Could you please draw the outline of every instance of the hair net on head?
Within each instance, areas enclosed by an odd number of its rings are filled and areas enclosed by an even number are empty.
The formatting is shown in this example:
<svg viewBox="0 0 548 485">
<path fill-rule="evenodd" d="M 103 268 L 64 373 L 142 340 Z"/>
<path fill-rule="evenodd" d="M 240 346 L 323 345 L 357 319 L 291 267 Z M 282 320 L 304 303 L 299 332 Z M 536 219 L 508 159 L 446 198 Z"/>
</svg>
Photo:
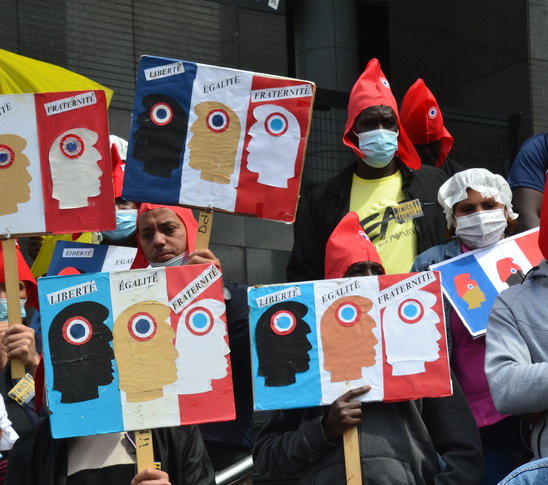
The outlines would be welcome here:
<svg viewBox="0 0 548 485">
<path fill-rule="evenodd" d="M 512 194 L 509 185 L 503 177 L 497 174 L 493 174 L 489 170 L 481 168 L 474 168 L 457 173 L 447 180 L 440 188 L 438 192 L 438 201 L 444 210 L 447 220 L 447 228 L 451 226 L 454 205 L 468 197 L 467 190 L 469 188 L 478 192 L 485 198 L 493 197 L 498 202 L 502 203 L 506 208 L 511 219 L 515 219 L 519 216 L 512 211 Z"/>
</svg>

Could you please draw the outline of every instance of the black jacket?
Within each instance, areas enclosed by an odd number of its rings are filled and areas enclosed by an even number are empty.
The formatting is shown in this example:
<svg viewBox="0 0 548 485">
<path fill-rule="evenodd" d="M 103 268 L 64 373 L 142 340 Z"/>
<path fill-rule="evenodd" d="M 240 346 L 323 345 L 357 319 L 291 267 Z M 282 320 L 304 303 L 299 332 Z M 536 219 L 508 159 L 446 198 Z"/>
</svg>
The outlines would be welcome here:
<svg viewBox="0 0 548 485">
<path fill-rule="evenodd" d="M 480 483 L 483 473 L 483 462 L 480 438 L 474 420 L 458 384 L 453 377 L 454 396 L 439 398 L 428 398 L 411 401 L 388 403 L 368 403 L 362 405 L 363 413 L 359 427 L 362 476 L 363 485 L 472 485 Z M 257 436 L 253 457 L 256 468 L 263 477 L 274 478 L 299 476 L 304 485 L 332 485 L 344 483 L 345 467 L 342 439 L 335 443 L 329 441 L 324 434 L 321 419 L 327 408 L 318 407 L 273 412 Z M 445 463 L 445 469 L 441 469 L 438 454 Z"/>
<path fill-rule="evenodd" d="M 67 461 L 67 439 L 52 439 L 50 430 L 49 419 L 45 419 L 39 426 L 28 432 L 17 441 L 10 454 L 5 485 L 66 485 Z M 162 428 L 152 430 L 155 461 L 162 462 L 162 469 L 168 473 L 171 483 L 175 485 L 215 485 L 214 473 L 198 429 L 194 426 L 178 426 L 180 427 Z M 110 485 L 110 483 L 105 483 L 101 485 Z"/>
<path fill-rule="evenodd" d="M 294 244 L 287 269 L 288 282 L 324 279 L 324 263 L 326 243 L 335 227 L 349 210 L 352 177 L 358 161 L 347 167 L 339 174 L 316 187 L 309 194 L 299 211 L 294 228 Z M 414 219 L 418 235 L 419 253 L 435 245 L 445 242 L 446 220 L 442 209 L 437 200 L 438 188 L 449 178 L 444 171 L 428 165 L 415 172 L 400 162 L 400 168 L 403 178 L 403 191 L 409 200 L 419 199 L 425 216 Z"/>
</svg>

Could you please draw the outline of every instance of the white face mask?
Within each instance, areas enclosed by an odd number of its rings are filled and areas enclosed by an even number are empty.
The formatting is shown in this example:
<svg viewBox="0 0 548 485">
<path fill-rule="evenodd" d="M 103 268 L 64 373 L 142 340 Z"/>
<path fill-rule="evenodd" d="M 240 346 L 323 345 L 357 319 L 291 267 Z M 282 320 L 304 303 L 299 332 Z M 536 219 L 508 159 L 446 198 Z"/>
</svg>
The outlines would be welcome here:
<svg viewBox="0 0 548 485">
<path fill-rule="evenodd" d="M 492 210 L 476 212 L 469 215 L 456 217 L 456 227 L 455 234 L 460 239 L 470 248 L 481 248 L 495 243 L 501 239 L 507 226 L 507 221 L 505 208 L 501 208 Z"/>
<path fill-rule="evenodd" d="M 383 129 L 377 129 L 355 134 L 359 141 L 359 150 L 364 154 L 363 161 L 373 168 L 384 168 L 390 163 L 398 147 L 398 137 L 399 133 L 391 130 Z"/>
<path fill-rule="evenodd" d="M 185 265 L 188 259 L 188 252 L 185 251 L 177 256 L 166 261 L 162 262 L 152 262 L 150 263 L 151 267 L 159 267 L 176 266 Z"/>
</svg>

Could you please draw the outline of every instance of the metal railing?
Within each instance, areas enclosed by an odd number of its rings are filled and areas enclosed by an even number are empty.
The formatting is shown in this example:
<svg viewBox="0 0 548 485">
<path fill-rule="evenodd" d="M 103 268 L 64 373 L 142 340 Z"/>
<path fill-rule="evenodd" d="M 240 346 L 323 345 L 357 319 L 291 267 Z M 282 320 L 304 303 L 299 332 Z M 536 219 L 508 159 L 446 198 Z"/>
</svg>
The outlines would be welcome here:
<svg viewBox="0 0 548 485">
<path fill-rule="evenodd" d="M 217 485 L 229 485 L 234 483 L 239 480 L 251 475 L 254 469 L 253 460 L 252 456 L 250 455 L 245 458 L 239 461 L 227 468 L 221 471 L 216 473 L 215 480 Z"/>
</svg>

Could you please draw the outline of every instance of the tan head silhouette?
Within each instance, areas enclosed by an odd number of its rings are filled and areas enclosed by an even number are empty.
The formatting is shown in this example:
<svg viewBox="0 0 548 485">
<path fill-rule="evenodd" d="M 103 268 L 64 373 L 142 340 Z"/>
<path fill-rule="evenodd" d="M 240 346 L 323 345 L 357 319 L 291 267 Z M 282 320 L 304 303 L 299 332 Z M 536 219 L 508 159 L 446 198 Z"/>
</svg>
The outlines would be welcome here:
<svg viewBox="0 0 548 485">
<path fill-rule="evenodd" d="M 132 305 L 122 312 L 115 320 L 113 335 L 114 350 L 119 373 L 119 386 L 127 395 L 127 402 L 149 401 L 163 396 L 163 387 L 176 381 L 177 377 L 176 360 L 178 353 L 173 344 L 175 333 L 169 323 L 170 307 L 156 301 L 144 301 Z"/>
<path fill-rule="evenodd" d="M 0 135 L 0 215 L 5 215 L 15 213 L 18 211 L 17 205 L 21 203 L 26 202 L 30 199 L 30 192 L 29 183 L 32 179 L 27 169 L 30 164 L 28 159 L 23 151 L 27 144 L 26 140 L 19 136 L 10 134 Z"/>
<path fill-rule="evenodd" d="M 197 104 L 194 108 L 197 118 L 191 127 L 192 137 L 188 145 L 190 151 L 189 164 L 192 168 L 201 171 L 200 178 L 207 181 L 223 184 L 230 184 L 230 177 L 234 172 L 235 160 L 241 132 L 240 121 L 236 113 L 223 103 L 212 101 L 208 101 Z"/>
<path fill-rule="evenodd" d="M 378 342 L 373 332 L 376 322 L 367 312 L 373 307 L 372 302 L 367 298 L 359 296 L 347 296 L 339 299 L 332 303 L 322 316 L 321 323 L 321 334 L 325 365 L 325 370 L 331 372 L 331 382 L 339 382 L 353 380 L 362 378 L 362 368 L 373 366 L 376 361 L 376 353 L 374 347 Z"/>
</svg>

